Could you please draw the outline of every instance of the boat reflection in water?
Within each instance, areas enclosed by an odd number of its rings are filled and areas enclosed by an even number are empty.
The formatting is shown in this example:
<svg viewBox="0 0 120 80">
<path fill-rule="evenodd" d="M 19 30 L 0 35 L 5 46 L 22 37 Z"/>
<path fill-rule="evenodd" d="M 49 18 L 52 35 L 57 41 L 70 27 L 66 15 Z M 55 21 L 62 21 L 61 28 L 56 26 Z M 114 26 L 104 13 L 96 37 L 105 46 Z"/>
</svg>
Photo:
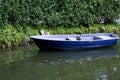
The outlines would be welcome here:
<svg viewBox="0 0 120 80">
<path fill-rule="evenodd" d="M 87 60 L 91 60 L 100 58 L 113 57 L 119 57 L 117 53 L 117 52 L 114 47 L 111 47 L 107 48 L 103 48 L 105 49 L 101 48 L 92 50 L 90 49 L 86 50 L 74 51 L 39 51 L 37 55 L 32 58 L 32 60 L 36 62 L 49 63 L 52 61 L 53 62 L 57 62 L 55 63 L 62 62 L 67 62 L 72 61 L 70 62 L 77 60 L 86 59 Z"/>
</svg>

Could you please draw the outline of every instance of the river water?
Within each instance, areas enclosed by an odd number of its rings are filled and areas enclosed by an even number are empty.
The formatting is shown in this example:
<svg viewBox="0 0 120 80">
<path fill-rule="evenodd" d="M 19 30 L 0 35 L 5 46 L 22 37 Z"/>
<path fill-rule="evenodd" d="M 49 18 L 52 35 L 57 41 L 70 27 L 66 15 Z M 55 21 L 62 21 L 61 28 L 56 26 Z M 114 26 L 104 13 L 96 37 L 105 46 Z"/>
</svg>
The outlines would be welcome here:
<svg viewBox="0 0 120 80">
<path fill-rule="evenodd" d="M 0 51 L 0 80 L 119 80 L 120 78 L 120 44 L 119 42 L 116 46 L 105 48 L 94 49 L 75 51 L 39 51 L 39 49 L 35 46 L 26 47 L 22 48 L 22 47 L 10 50 L 10 49 Z"/>
</svg>

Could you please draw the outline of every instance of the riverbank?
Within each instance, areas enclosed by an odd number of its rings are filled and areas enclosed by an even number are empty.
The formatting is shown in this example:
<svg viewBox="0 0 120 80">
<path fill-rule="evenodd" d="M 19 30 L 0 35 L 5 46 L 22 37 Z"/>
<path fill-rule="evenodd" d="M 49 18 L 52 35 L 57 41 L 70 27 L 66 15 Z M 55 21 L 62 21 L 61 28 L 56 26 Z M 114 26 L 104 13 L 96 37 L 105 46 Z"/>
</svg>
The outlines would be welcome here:
<svg viewBox="0 0 120 80">
<path fill-rule="evenodd" d="M 120 35 L 120 25 L 113 24 L 101 25 L 96 24 L 92 26 L 91 26 L 88 28 L 82 26 L 72 27 L 62 27 L 64 26 L 59 27 L 55 27 L 51 28 L 53 27 L 41 26 L 36 26 L 36 27 L 25 25 L 27 26 L 18 26 L 16 27 L 12 25 L 6 25 L 1 28 L 0 29 L 0 48 L 3 49 L 8 48 L 12 48 L 20 46 L 29 46 L 31 43 L 31 41 L 29 37 L 33 35 L 39 35 L 39 31 L 41 30 L 45 30 L 46 32 L 50 32 L 52 34 L 74 34 L 83 33 L 81 34 L 86 33 L 96 33 L 107 32 L 114 33 Z"/>
</svg>

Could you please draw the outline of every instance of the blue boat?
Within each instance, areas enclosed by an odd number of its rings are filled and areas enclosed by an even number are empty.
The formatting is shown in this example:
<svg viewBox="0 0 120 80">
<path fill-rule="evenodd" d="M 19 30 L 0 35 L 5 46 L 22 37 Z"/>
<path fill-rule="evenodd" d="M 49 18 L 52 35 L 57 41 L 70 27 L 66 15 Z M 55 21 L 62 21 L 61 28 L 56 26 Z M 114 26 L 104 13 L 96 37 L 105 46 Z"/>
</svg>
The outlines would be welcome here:
<svg viewBox="0 0 120 80">
<path fill-rule="evenodd" d="M 120 38 L 116 35 L 111 33 L 95 33 L 93 34 L 84 34 L 78 35 L 80 34 L 70 35 L 44 35 L 34 36 L 30 36 L 30 37 L 35 43 L 39 48 L 40 49 L 50 49 L 65 50 L 73 50 L 88 49 L 94 48 L 107 47 L 116 45 L 119 39 Z"/>
</svg>

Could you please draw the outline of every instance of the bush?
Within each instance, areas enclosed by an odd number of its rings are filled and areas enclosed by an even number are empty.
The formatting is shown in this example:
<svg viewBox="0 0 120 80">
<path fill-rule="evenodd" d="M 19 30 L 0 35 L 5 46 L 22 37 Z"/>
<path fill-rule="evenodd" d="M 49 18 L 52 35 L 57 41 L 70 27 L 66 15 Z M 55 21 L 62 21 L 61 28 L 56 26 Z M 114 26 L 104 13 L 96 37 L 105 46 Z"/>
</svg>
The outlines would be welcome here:
<svg viewBox="0 0 120 80">
<path fill-rule="evenodd" d="M 5 25 L 4 27 L 0 29 L 0 48 L 4 48 L 2 49 L 7 48 L 15 47 L 16 45 L 16 47 L 22 45 L 27 45 L 30 40 L 30 38 L 29 37 L 33 35 L 37 35 L 38 34 L 38 30 L 31 28 L 33 27 L 27 26 L 27 28 L 26 28 L 19 26 L 19 28 L 15 28 L 14 26 L 10 25 Z"/>
<path fill-rule="evenodd" d="M 89 26 L 90 25 L 94 23 L 98 23 L 100 21 L 98 20 L 101 16 L 104 20 L 105 18 L 105 23 L 109 23 L 113 22 L 114 19 L 118 17 L 118 15 L 120 12 L 120 0 L 1 0 L 0 3 L 0 24 L 15 24 L 13 25 L 19 24 L 40 25 L 44 25 L 42 24 L 49 26 L 77 26 L 81 24 Z"/>
</svg>

